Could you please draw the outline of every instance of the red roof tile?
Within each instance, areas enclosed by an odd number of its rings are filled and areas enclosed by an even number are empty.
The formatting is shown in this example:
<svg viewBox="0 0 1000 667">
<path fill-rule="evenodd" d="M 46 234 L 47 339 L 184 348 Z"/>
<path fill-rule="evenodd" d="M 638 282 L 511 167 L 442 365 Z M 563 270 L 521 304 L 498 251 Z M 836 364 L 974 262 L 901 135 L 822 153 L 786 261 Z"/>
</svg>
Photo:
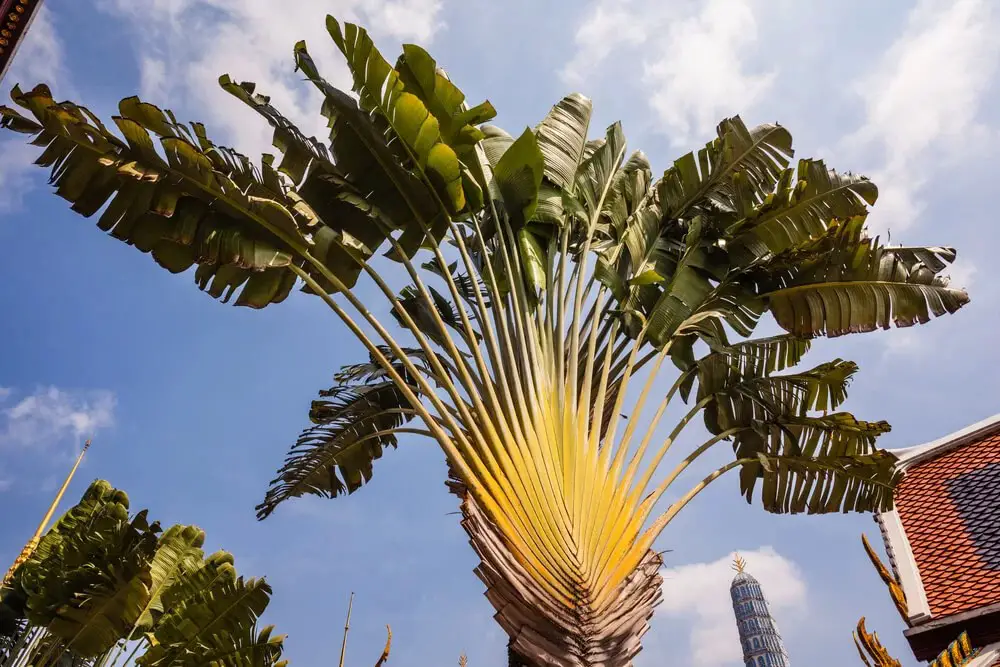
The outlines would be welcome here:
<svg viewBox="0 0 1000 667">
<path fill-rule="evenodd" d="M 965 445 L 909 468 L 897 491 L 896 506 L 914 556 L 933 618 L 947 616 L 1000 602 L 1000 434 L 995 434 Z"/>
</svg>

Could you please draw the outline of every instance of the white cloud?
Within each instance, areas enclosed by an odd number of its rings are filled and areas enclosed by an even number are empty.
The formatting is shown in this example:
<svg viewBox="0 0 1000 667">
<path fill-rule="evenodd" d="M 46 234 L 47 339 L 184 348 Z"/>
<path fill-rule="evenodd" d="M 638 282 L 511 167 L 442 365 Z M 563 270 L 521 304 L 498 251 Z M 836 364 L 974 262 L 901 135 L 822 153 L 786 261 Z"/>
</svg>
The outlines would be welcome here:
<svg viewBox="0 0 1000 667">
<path fill-rule="evenodd" d="M 4 387 L 0 387 L 0 402 L 3 402 L 9 396 L 10 396 L 13 390 L 10 388 Z"/>
<path fill-rule="evenodd" d="M 38 149 L 28 144 L 24 135 L 18 135 L 0 141 L 0 214 L 10 213 L 20 208 L 25 194 L 29 191 L 32 182 L 31 173 L 39 169 L 31 163 L 37 157 Z"/>
<path fill-rule="evenodd" d="M 887 50 L 872 72 L 856 82 L 856 92 L 864 99 L 866 114 L 865 124 L 845 141 L 848 148 L 882 151 L 882 167 L 871 176 L 880 188 L 880 199 L 872 214 L 873 227 L 898 230 L 913 224 L 925 206 L 921 193 L 939 173 L 951 173 L 960 154 L 967 160 L 971 151 L 989 148 L 990 132 L 978 122 L 979 112 L 1000 63 L 1000 24 L 996 4 L 990 0 L 923 0 L 910 13 L 902 34 Z"/>
<path fill-rule="evenodd" d="M 745 71 L 744 61 L 747 50 L 757 41 L 757 28 L 751 3 L 747 0 L 709 0 L 697 16 L 670 23 L 651 62 L 647 61 L 644 68 L 643 83 L 654 91 L 650 103 L 660 119 L 673 130 L 671 138 L 674 144 L 686 145 L 697 137 L 711 133 L 719 119 L 752 108 L 769 89 L 774 78 L 774 72 L 752 73 Z"/>
<path fill-rule="evenodd" d="M 627 3 L 596 3 L 575 35 L 577 51 L 561 73 L 568 83 L 578 84 L 614 52 L 617 60 L 636 62 L 638 56 L 628 49 L 642 46 L 642 83 L 649 96 L 649 105 L 674 145 L 687 145 L 697 138 L 711 133 L 720 118 L 749 110 L 769 91 L 775 76 L 775 71 L 754 71 L 746 64 L 759 38 L 753 0 L 709 0 L 704 3 L 681 6 L 676 3 L 649 2 Z"/>
<path fill-rule="evenodd" d="M 690 621 L 690 636 L 691 664 L 701 667 L 719 667 L 742 662 L 741 649 L 729 589 L 734 574 L 731 568 L 735 554 L 731 554 L 712 562 L 686 565 L 664 571 L 664 601 L 657 613 Z M 768 601 L 770 609 L 780 629 L 782 620 L 791 618 L 806 608 L 806 583 L 797 565 L 780 555 L 770 546 L 763 546 L 756 550 L 738 552 L 747 562 L 747 572 L 757 578 Z"/>
<path fill-rule="evenodd" d="M 626 44 L 636 46 L 643 44 L 646 40 L 649 32 L 649 27 L 631 1 L 627 0 L 623 2 L 599 2 L 594 5 L 590 13 L 577 30 L 575 37 L 577 49 L 572 59 L 563 69 L 562 76 L 568 82 L 577 86 L 616 49 Z"/>
<path fill-rule="evenodd" d="M 4 80 L 4 96 L 8 91 L 8 84 L 19 83 L 25 91 L 38 83 L 45 83 L 61 89 L 66 82 L 62 42 L 59 38 L 51 11 L 43 4 L 39 9 L 24 40 L 19 49 Z M 0 143 L 0 215 L 20 208 L 24 195 L 30 187 L 30 172 L 37 169 L 31 162 L 37 157 L 38 149 L 27 144 L 22 134 L 4 138 Z"/>
<path fill-rule="evenodd" d="M 901 357 L 910 357 L 922 354 L 930 348 L 926 337 L 919 335 L 921 333 L 909 328 L 905 329 L 894 329 L 883 333 L 885 347 L 882 358 Z"/>
<path fill-rule="evenodd" d="M 956 288 L 964 289 L 968 291 L 972 288 L 978 269 L 977 265 L 970 260 L 959 257 L 944 273 L 950 277 L 949 285 Z"/>
<path fill-rule="evenodd" d="M 103 8 L 135 24 L 141 83 L 140 94 L 145 100 L 180 111 L 184 110 L 206 123 L 211 136 L 256 158 L 261 152 L 271 152 L 271 129 L 265 120 L 223 91 L 217 83 L 219 75 L 228 73 L 237 81 L 256 81 L 259 92 L 270 96 L 274 105 L 308 134 L 325 138 L 328 131 L 320 114 L 321 99 L 302 75 L 295 73 L 291 50 L 297 41 L 306 39 L 310 52 L 330 82 L 349 89 L 351 84 L 341 57 L 325 28 L 325 15 L 331 14 L 342 20 L 357 21 L 377 28 L 380 44 L 390 62 L 396 57 L 400 39 L 426 44 L 440 27 L 440 0 L 298 0 L 277 5 L 270 0 L 160 0 L 138 3 L 128 0 L 103 0 Z"/>
<path fill-rule="evenodd" d="M 44 447 L 70 439 L 81 440 L 113 425 L 116 399 L 113 393 L 105 390 L 83 391 L 70 391 L 48 386 L 21 398 L 0 412 L 0 445 L 26 447 Z"/>
</svg>

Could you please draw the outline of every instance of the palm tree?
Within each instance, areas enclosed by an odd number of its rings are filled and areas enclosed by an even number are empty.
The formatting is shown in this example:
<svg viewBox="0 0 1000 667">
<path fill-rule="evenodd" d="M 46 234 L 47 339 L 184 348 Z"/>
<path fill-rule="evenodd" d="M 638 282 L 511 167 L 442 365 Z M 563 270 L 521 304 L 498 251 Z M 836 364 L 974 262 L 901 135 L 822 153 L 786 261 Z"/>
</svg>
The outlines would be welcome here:
<svg viewBox="0 0 1000 667">
<path fill-rule="evenodd" d="M 257 512 L 262 519 L 289 497 L 352 493 L 370 479 L 374 460 L 402 434 L 430 437 L 442 448 L 495 616 L 509 636 L 512 659 L 531 666 L 629 665 L 661 594 L 655 541 L 679 511 L 714 479 L 738 469 L 741 494 L 776 513 L 862 511 L 890 507 L 896 476 L 891 455 L 875 446 L 888 424 L 837 412 L 857 366 L 840 359 L 793 371 L 814 338 L 918 324 L 961 308 L 969 299 L 939 274 L 956 256 L 951 248 L 888 247 L 865 234 L 865 218 L 878 190 L 866 178 L 830 171 L 822 161 L 805 159 L 791 167 L 791 135 L 777 124 L 749 128 L 737 117 L 722 121 L 716 139 L 679 159 L 656 181 L 642 152 L 628 153 L 620 124 L 590 140 L 591 102 L 577 93 L 558 102 L 538 126 L 515 137 L 486 123 L 496 114 L 488 101 L 472 107 L 425 50 L 407 44 L 393 67 L 361 27 L 327 18 L 328 29 L 353 73 L 355 98 L 325 81 L 303 42 L 294 47 L 296 66 L 323 96 L 329 143 L 306 137 L 250 84 L 222 76 L 219 84 L 270 122 L 280 158 L 265 154 L 259 167 L 234 150 L 214 144 L 201 124 L 182 125 L 173 115 L 134 97 L 121 101 L 117 136 L 81 105 L 55 101 L 45 85 L 11 95 L 32 117 L 2 108 L 3 126 L 33 136 L 57 193 L 84 217 L 101 213 L 97 226 L 178 274 L 196 265 L 195 282 L 215 298 L 258 309 L 283 301 L 296 285 L 323 301 L 367 350 L 368 361 L 343 368 L 309 413 L 314 425 L 299 438 Z M 696 460 L 723 441 L 733 445 L 734 459 L 681 493 L 664 510 L 658 503 Z M 660 466 L 685 427 L 700 414 L 712 436 L 664 474 Z M 362 275 L 383 295 L 394 321 L 381 320 L 355 290 Z M 659 426 L 678 398 L 691 405 L 661 440 Z M 754 338 L 757 325 L 768 312 L 785 334 Z M 658 384 L 667 359 L 679 371 L 666 392 Z M 411 284 L 399 290 L 390 284 L 403 274 Z"/>
<path fill-rule="evenodd" d="M 43 538 L 32 556 L 16 570 L 10 586 L 0 589 L 0 608 L 14 623 L 5 628 L 7 650 L 1 655 L 3 667 L 51 667 L 57 665 L 183 667 L 212 664 L 218 667 L 282 667 L 288 663 L 280 660 L 284 636 L 272 636 L 273 626 L 257 628 L 257 621 L 269 602 L 271 590 L 264 580 L 238 578 L 231 555 L 221 551 L 206 557 L 201 548 L 206 534 L 196 527 L 176 525 L 162 532 L 157 522 L 149 523 L 146 510 L 130 515 L 128 495 L 100 479 L 89 486 L 80 503 L 69 510 Z"/>
</svg>

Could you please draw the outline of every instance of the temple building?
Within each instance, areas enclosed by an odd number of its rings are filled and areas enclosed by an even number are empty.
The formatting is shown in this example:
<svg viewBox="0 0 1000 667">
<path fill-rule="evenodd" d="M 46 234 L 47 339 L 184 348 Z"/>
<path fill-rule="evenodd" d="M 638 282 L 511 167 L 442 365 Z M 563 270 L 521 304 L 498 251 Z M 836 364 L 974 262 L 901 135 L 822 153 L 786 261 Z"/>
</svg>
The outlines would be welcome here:
<svg viewBox="0 0 1000 667">
<path fill-rule="evenodd" d="M 41 4 L 41 0 L 0 0 L 0 83 L 2 81 L 9 68 L 15 53 L 23 40 Z"/>
<path fill-rule="evenodd" d="M 906 625 L 905 636 L 916 659 L 925 662 L 941 658 L 964 632 L 971 651 L 967 667 L 1000 667 L 1000 414 L 940 439 L 921 445 L 895 451 L 903 477 L 897 488 L 893 510 L 876 515 L 888 555 L 890 568 L 883 566 L 869 546 L 865 544 Z"/>
<path fill-rule="evenodd" d="M 731 596 L 746 667 L 789 667 L 790 663 L 775 622 L 770 613 L 768 605 L 758 581 L 751 575 L 745 571 L 746 562 L 737 555 L 733 568 L 738 572 L 731 585 Z"/>
</svg>

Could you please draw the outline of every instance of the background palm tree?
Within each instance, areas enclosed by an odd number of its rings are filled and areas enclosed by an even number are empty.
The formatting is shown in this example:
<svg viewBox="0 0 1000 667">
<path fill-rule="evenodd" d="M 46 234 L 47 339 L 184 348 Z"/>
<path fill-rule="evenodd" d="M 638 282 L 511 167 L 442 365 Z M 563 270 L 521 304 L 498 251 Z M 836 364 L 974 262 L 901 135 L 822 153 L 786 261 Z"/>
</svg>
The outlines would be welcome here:
<svg viewBox="0 0 1000 667">
<path fill-rule="evenodd" d="M 132 664 L 153 667 L 212 665 L 219 667 L 282 667 L 283 636 L 272 636 L 273 626 L 258 628 L 257 621 L 269 603 L 271 589 L 263 580 L 238 577 L 230 554 L 221 551 L 206 557 L 201 548 L 206 534 L 196 527 L 176 525 L 162 532 L 157 523 L 148 521 L 146 509 L 130 515 L 128 496 L 101 479 L 91 484 L 81 499 L 45 534 L 32 556 L 15 571 L 11 585 L 0 589 L 0 615 L 7 620 L 2 629 L 6 642 L 0 656 L 3 667 L 44 667 L 73 664 L 101 667 Z"/>
<path fill-rule="evenodd" d="M 655 541 L 677 513 L 714 479 L 738 469 L 741 494 L 772 512 L 868 511 L 892 506 L 893 457 L 875 446 L 888 424 L 837 412 L 857 367 L 841 359 L 794 371 L 813 338 L 919 324 L 962 307 L 969 298 L 939 275 L 956 256 L 952 248 L 888 247 L 864 233 L 867 210 L 878 194 L 873 183 L 807 159 L 792 166 L 791 134 L 776 124 L 749 129 L 738 117 L 724 120 L 706 147 L 681 157 L 656 181 L 643 153 L 629 152 L 619 123 L 590 139 L 591 102 L 579 94 L 566 97 L 535 127 L 515 137 L 485 123 L 496 115 L 488 101 L 472 107 L 425 50 L 407 44 L 394 66 L 382 57 L 363 28 L 328 18 L 328 29 L 353 73 L 355 98 L 323 80 L 304 43 L 295 45 L 296 65 L 323 96 L 330 142 L 307 138 L 249 84 L 222 77 L 219 84 L 270 122 L 280 159 L 266 154 L 258 167 L 245 156 L 212 142 L 201 124 L 181 125 L 172 114 L 132 97 L 121 101 L 117 136 L 82 106 L 55 102 L 45 85 L 12 96 L 32 117 L 2 107 L 2 125 L 33 136 L 57 193 L 84 217 L 101 213 L 97 226 L 178 274 L 194 266 L 197 285 L 214 297 L 259 309 L 284 300 L 296 285 L 321 299 L 368 351 L 368 362 L 343 368 L 309 413 L 314 425 L 302 434 L 257 511 L 262 519 L 291 496 L 350 494 L 371 478 L 373 461 L 403 433 L 430 437 L 444 450 L 487 595 L 511 641 L 512 659 L 531 665 L 628 665 L 661 595 Z M 732 444 L 735 457 L 661 508 L 658 502 L 698 457 L 724 441 Z M 660 466 L 686 426 L 700 414 L 712 436 L 663 475 Z M 383 296 L 396 326 L 382 320 L 354 289 L 363 274 Z M 757 325 L 768 312 L 785 334 L 754 338 Z M 661 424 L 675 398 L 690 404 L 672 429 Z M 678 370 L 668 391 L 658 389 L 666 361 Z"/>
</svg>

